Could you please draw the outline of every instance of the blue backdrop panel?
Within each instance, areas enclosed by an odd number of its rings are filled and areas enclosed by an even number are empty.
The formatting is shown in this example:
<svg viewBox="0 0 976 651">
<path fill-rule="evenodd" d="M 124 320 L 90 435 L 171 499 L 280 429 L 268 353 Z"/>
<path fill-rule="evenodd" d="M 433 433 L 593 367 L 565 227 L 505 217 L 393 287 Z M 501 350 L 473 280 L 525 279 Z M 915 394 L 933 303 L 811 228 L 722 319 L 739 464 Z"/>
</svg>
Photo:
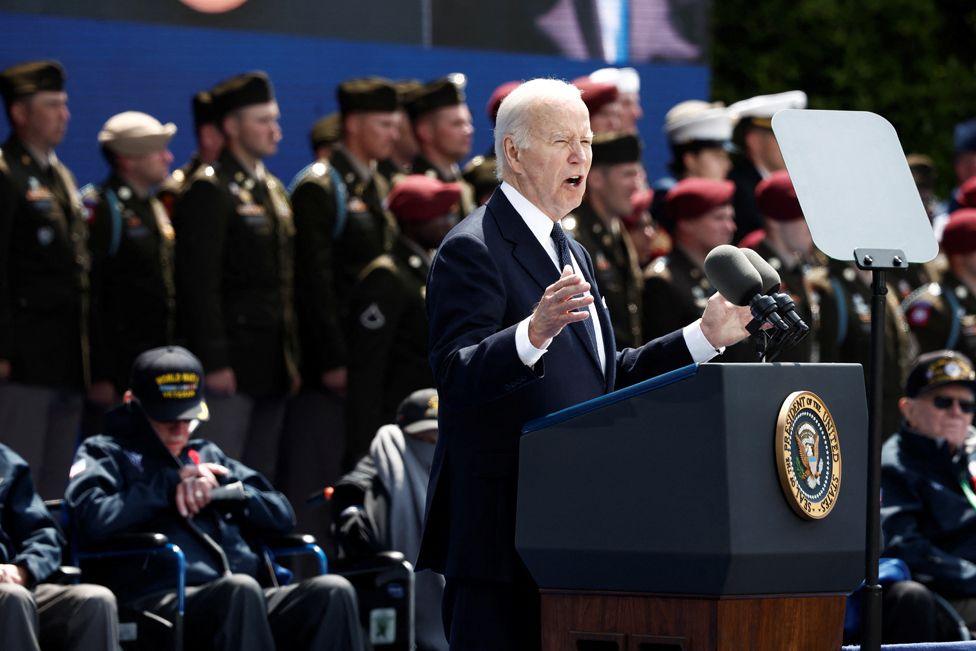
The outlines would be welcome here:
<svg viewBox="0 0 976 651">
<path fill-rule="evenodd" d="M 123 110 L 141 110 L 181 127 L 171 147 L 179 165 L 194 149 L 190 108 L 191 94 L 233 74 L 250 69 L 263 69 L 272 76 L 281 108 L 284 138 L 278 154 L 268 162 L 270 169 L 286 181 L 310 160 L 307 133 L 314 119 L 336 109 L 334 88 L 341 79 L 366 75 L 429 79 L 459 70 L 469 76 L 468 98 L 475 120 L 476 134 L 472 155 L 485 151 L 492 138 L 484 107 L 493 89 L 505 81 L 543 76 L 571 79 L 603 66 L 601 62 L 572 61 L 557 57 L 355 42 L 244 32 L 0 12 L 0 68 L 28 59 L 57 58 L 67 67 L 72 118 L 67 137 L 57 151 L 82 182 L 101 180 L 106 171 L 95 142 L 98 131 L 108 117 Z M 709 70 L 701 65 L 639 65 L 645 114 L 640 127 L 647 146 L 645 159 L 651 179 L 664 173 L 668 155 L 661 127 L 666 109 L 683 99 L 708 98 Z"/>
</svg>

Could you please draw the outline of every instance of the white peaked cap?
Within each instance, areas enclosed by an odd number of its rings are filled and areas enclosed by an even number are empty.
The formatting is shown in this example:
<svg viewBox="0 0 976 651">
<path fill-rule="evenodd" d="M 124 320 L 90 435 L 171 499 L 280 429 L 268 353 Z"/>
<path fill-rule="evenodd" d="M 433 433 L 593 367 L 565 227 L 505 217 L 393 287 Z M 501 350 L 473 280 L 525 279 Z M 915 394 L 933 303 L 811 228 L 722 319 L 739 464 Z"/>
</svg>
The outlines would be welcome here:
<svg viewBox="0 0 976 651">
<path fill-rule="evenodd" d="M 805 109 L 807 105 L 807 95 L 804 91 L 795 90 L 776 94 L 758 96 L 737 102 L 728 107 L 734 119 L 751 118 L 772 118 L 778 110 L 789 109 Z"/>
<path fill-rule="evenodd" d="M 679 145 L 694 141 L 727 141 L 732 137 L 733 121 L 728 109 L 720 102 L 713 103 L 697 100 L 689 100 L 680 103 L 671 108 L 666 115 L 664 129 L 671 144 Z"/>
</svg>

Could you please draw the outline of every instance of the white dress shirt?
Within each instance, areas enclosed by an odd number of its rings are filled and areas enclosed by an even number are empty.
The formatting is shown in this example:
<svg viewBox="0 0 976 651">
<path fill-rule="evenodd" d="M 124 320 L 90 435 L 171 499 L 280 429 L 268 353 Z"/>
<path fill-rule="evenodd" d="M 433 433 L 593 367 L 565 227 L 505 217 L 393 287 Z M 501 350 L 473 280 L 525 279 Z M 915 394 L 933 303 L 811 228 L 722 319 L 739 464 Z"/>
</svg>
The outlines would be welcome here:
<svg viewBox="0 0 976 651">
<path fill-rule="evenodd" d="M 556 269 L 561 273 L 558 260 L 558 254 L 551 236 L 553 221 L 509 183 L 503 182 L 499 187 L 551 259 Z M 707 340 L 702 332 L 699 319 L 683 328 L 682 332 L 684 340 L 695 363 L 704 363 L 725 350 L 714 348 Z M 529 367 L 533 367 L 546 352 L 552 340 L 546 340 L 540 348 L 534 347 L 528 337 L 529 315 L 517 325 L 515 338 L 517 353 L 521 361 Z M 601 368 L 606 369 L 606 356 L 603 337 L 603 333 L 594 302 L 589 305 L 590 320 L 594 328 Z M 583 277 L 579 262 L 570 247 L 570 252 L 575 273 Z M 589 297 L 590 292 L 584 294 Z"/>
</svg>

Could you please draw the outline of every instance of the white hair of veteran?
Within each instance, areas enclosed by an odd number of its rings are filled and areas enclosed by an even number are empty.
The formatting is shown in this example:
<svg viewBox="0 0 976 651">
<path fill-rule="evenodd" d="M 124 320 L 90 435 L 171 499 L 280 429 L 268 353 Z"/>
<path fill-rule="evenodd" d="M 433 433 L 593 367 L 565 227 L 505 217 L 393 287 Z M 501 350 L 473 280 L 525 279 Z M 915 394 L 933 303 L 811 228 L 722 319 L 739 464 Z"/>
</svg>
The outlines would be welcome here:
<svg viewBox="0 0 976 651">
<path fill-rule="evenodd" d="M 499 181 L 510 180 L 510 175 L 504 149 L 505 136 L 510 136 L 518 149 L 528 149 L 530 140 L 530 132 L 533 125 L 535 110 L 539 105 L 564 102 L 581 101 L 581 92 L 576 86 L 557 79 L 538 78 L 524 82 L 503 100 L 498 111 L 494 133 L 494 148 L 497 168 L 496 173 Z"/>
</svg>

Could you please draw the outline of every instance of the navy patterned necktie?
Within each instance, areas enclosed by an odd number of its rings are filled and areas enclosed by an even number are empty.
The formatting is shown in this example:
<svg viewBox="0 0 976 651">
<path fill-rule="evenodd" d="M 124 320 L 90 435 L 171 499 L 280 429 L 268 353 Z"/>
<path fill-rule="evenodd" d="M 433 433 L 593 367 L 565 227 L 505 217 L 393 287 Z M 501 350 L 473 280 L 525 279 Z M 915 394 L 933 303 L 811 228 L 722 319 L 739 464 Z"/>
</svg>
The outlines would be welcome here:
<svg viewBox="0 0 976 651">
<path fill-rule="evenodd" d="M 555 244 L 559 265 L 560 274 L 567 265 L 574 269 L 567 237 L 560 224 L 556 221 L 551 232 L 551 236 Z M 588 335 L 590 343 L 592 347 L 592 351 L 599 358 L 597 352 L 599 349 L 594 326 L 592 322 L 592 312 L 591 317 L 578 323 L 584 327 Z M 581 311 L 589 309 L 587 308 L 580 308 Z"/>
</svg>

